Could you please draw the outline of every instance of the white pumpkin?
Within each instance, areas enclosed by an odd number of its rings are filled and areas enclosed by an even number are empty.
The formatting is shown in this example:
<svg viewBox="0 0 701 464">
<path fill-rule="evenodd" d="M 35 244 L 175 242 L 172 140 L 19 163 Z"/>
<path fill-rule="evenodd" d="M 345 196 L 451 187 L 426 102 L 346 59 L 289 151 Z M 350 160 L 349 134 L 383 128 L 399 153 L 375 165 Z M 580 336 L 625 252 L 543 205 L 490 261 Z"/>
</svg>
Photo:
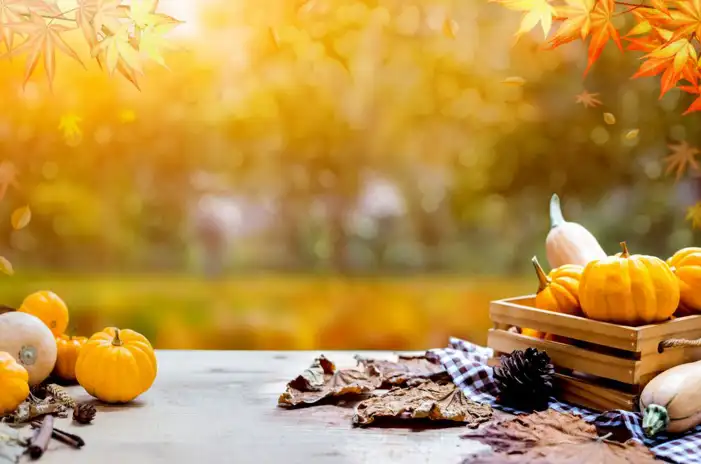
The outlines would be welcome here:
<svg viewBox="0 0 701 464">
<path fill-rule="evenodd" d="M 54 368 L 57 358 L 57 344 L 51 331 L 38 317 L 22 312 L 11 312 L 0 315 L 0 350 L 8 353 L 29 372 L 29 386 L 38 384 L 45 380 L 51 373 Z"/>
</svg>

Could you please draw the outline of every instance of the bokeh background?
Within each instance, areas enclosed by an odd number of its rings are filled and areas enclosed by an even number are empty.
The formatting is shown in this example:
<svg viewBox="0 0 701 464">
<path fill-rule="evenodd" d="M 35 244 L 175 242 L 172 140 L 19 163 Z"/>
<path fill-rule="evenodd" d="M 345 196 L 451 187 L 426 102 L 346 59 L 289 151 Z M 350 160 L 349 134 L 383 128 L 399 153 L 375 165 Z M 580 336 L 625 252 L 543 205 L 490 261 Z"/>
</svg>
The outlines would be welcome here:
<svg viewBox="0 0 701 464">
<path fill-rule="evenodd" d="M 664 170 L 669 143 L 699 140 L 699 117 L 681 115 L 690 101 L 676 89 L 660 100 L 658 78 L 630 80 L 638 65 L 638 54 L 621 54 L 611 43 L 585 80 L 586 48 L 580 42 L 546 52 L 540 30 L 513 43 L 521 14 L 481 0 L 161 0 L 161 10 L 187 22 L 173 33 L 167 68 L 149 67 L 140 92 L 120 77 L 110 78 L 93 63 L 86 70 L 61 56 L 52 93 L 41 72 L 23 89 L 24 61 L 0 61 L 0 148 L 3 159 L 17 166 L 19 187 L 10 189 L 0 205 L 0 250 L 14 264 L 16 275 L 0 279 L 1 303 L 16 306 L 33 290 L 52 289 L 70 305 L 72 333 L 87 335 L 108 325 L 128 326 L 147 335 L 158 348 L 211 349 L 420 349 L 445 345 L 450 334 L 485 343 L 489 300 L 532 293 L 537 286 L 529 259 L 535 254 L 544 262 L 549 198 L 555 191 L 562 197 L 565 216 L 588 227 L 611 254 L 627 239 L 631 251 L 667 257 L 678 248 L 698 243 L 698 234 L 685 219 L 686 210 L 701 197 L 701 181 L 692 174 L 677 181 Z M 32 208 L 32 222 L 25 229 L 13 231 L 9 213 L 26 203 Z M 58 126 L 65 115 L 78 115 L 81 136 L 66 138 Z M 574 98 L 584 90 L 598 93 L 604 107 L 587 109 Z M 616 125 L 604 124 L 603 111 L 616 115 Z M 524 85 L 503 84 L 508 77 L 523 77 Z M 638 128 L 637 138 L 625 135 Z"/>
</svg>

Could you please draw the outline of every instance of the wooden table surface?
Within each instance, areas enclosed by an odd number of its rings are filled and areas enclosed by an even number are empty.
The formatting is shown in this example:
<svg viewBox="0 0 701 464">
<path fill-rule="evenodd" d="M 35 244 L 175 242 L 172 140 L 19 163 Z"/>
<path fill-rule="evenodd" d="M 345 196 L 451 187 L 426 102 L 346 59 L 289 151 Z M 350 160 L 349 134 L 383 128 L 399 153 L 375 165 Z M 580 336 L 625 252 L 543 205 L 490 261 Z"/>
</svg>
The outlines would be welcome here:
<svg viewBox="0 0 701 464">
<path fill-rule="evenodd" d="M 351 426 L 352 407 L 326 405 L 288 411 L 277 406 L 277 399 L 287 382 L 303 371 L 322 352 L 218 351 L 158 351 L 159 373 L 153 388 L 130 405 L 118 407 L 98 405 L 99 411 L 94 423 L 87 426 L 73 425 L 69 419 L 58 419 L 55 426 L 81 435 L 87 443 L 82 450 L 74 450 L 54 440 L 40 462 L 47 464 L 108 463 L 132 464 L 171 463 L 293 464 L 300 463 L 438 463 L 457 464 L 471 453 L 488 452 L 489 447 L 458 437 L 468 429 L 461 427 L 423 429 L 401 428 L 355 428 Z M 324 351 L 325 355 L 340 367 L 355 367 L 354 354 L 392 358 L 392 353 Z M 68 389 L 78 401 L 90 401 L 90 397 L 78 386 Z"/>
</svg>

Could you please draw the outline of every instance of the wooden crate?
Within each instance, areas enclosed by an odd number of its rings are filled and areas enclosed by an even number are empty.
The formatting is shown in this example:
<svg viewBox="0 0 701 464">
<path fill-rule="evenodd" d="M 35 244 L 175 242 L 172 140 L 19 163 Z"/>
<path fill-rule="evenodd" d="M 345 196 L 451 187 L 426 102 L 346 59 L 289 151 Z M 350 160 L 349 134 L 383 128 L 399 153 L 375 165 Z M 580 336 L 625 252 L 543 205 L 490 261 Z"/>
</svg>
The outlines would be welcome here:
<svg viewBox="0 0 701 464">
<path fill-rule="evenodd" d="M 682 347 L 666 348 L 661 345 L 665 340 L 676 339 L 692 340 L 701 338 L 701 315 L 688 316 L 657 324 L 635 327 L 625 326 L 591 320 L 580 317 L 540 310 L 534 307 L 534 295 L 491 302 L 489 315 L 495 327 L 489 330 L 488 345 L 496 354 L 489 364 L 498 365 L 500 355 L 533 347 L 548 353 L 556 369 L 555 389 L 557 397 L 566 401 L 600 411 L 613 409 L 638 410 L 637 399 L 643 387 L 656 375 L 667 369 L 680 364 L 701 359 L 701 347 Z M 561 341 L 544 340 L 520 334 L 513 327 L 528 328 L 567 338 Z"/>
</svg>

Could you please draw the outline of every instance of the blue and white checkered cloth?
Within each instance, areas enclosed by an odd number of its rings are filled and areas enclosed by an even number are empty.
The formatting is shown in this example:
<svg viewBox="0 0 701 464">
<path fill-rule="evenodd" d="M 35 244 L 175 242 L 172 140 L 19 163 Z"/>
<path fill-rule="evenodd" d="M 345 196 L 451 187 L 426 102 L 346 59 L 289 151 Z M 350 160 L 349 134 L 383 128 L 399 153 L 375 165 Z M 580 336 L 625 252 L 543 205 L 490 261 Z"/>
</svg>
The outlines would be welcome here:
<svg viewBox="0 0 701 464">
<path fill-rule="evenodd" d="M 550 408 L 559 412 L 579 415 L 586 421 L 602 427 L 626 427 L 635 439 L 645 444 L 659 458 L 671 462 L 683 464 L 701 464 L 701 425 L 684 434 L 673 436 L 659 435 L 652 439 L 646 438 L 641 427 L 642 418 L 641 414 L 620 410 L 616 410 L 600 413 L 559 401 L 551 398 Z M 483 347 L 455 338 L 451 338 L 449 347 L 427 351 L 427 357 L 441 364 L 451 376 L 454 382 L 470 400 L 489 404 L 497 409 L 514 414 L 525 413 L 496 403 L 498 390 L 493 377 L 493 369 L 486 363 L 493 354 L 492 349 Z"/>
</svg>

